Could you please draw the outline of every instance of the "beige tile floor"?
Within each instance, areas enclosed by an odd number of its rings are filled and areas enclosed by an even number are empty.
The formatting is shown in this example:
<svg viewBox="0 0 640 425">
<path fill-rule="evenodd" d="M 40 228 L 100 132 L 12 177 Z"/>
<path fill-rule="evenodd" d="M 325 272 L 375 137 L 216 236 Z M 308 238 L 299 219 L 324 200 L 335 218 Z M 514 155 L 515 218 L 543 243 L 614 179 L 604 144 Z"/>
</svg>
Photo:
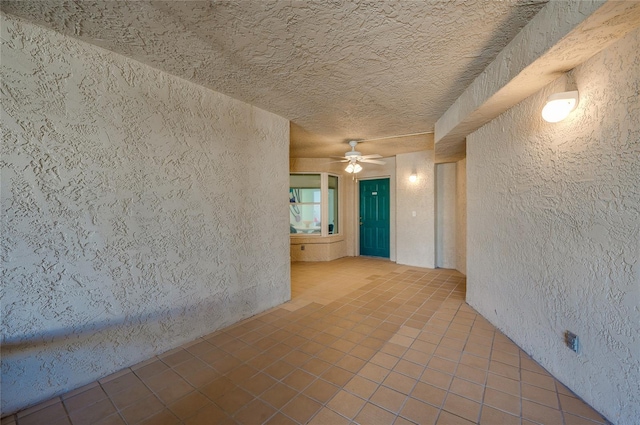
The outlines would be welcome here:
<svg viewBox="0 0 640 425">
<path fill-rule="evenodd" d="M 457 272 L 400 266 L 388 261 L 360 257 L 342 259 L 328 263 L 296 263 L 292 265 L 292 301 L 223 330 L 218 331 L 176 349 L 14 415 L 2 419 L 2 425 L 169 424 L 349 424 L 534 424 L 569 425 L 607 423 L 601 416 L 572 393 L 464 302 L 465 277 Z"/>
</svg>

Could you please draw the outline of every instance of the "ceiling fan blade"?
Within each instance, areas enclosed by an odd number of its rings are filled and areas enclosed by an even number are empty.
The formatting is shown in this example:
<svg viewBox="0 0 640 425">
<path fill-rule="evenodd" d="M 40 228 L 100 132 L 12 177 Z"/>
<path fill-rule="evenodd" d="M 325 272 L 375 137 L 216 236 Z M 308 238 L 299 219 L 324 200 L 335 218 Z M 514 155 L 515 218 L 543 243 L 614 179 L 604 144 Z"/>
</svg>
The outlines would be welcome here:
<svg viewBox="0 0 640 425">
<path fill-rule="evenodd" d="M 343 156 L 329 156 L 329 158 L 340 159 L 344 160 L 348 160 L 348 158 Z"/>
<path fill-rule="evenodd" d="M 378 158 L 382 158 L 382 156 L 378 154 L 372 154 L 368 155 L 363 155 L 359 158 L 367 159 Z"/>
<path fill-rule="evenodd" d="M 367 163 L 371 163 L 381 165 L 383 165 L 387 162 L 383 161 L 376 160 L 370 159 L 363 159 L 358 162 Z"/>
<path fill-rule="evenodd" d="M 343 159 L 345 160 L 330 161 L 329 163 L 345 163 L 350 161 L 347 159 Z"/>
</svg>

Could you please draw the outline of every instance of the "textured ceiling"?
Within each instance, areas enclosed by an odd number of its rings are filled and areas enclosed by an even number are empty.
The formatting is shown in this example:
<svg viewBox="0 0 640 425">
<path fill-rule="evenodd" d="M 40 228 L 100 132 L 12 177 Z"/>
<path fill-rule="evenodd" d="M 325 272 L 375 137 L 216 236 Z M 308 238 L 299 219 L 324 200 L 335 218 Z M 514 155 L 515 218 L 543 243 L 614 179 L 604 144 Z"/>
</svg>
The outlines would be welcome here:
<svg viewBox="0 0 640 425">
<path fill-rule="evenodd" d="M 357 146 L 362 153 L 380 153 L 385 156 L 433 147 L 433 135 L 414 135 L 432 132 L 436 121 L 498 53 L 541 8 L 547 0 L 373 1 L 152 1 L 1 1 L 3 11 L 121 54 L 291 119 L 291 157 L 319 157 L 344 154 L 349 139 L 372 140 Z"/>
</svg>

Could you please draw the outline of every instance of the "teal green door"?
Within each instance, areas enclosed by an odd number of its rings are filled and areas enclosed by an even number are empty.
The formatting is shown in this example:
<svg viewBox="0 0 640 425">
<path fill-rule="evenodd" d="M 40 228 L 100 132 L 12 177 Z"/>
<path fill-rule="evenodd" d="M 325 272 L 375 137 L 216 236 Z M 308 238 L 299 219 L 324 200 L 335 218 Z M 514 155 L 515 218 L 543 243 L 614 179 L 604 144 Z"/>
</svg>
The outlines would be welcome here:
<svg viewBox="0 0 640 425">
<path fill-rule="evenodd" d="M 360 181 L 360 191 L 359 195 L 360 203 L 360 255 L 389 258 L 390 248 L 390 181 L 387 177 L 386 179 L 364 180 Z"/>
</svg>

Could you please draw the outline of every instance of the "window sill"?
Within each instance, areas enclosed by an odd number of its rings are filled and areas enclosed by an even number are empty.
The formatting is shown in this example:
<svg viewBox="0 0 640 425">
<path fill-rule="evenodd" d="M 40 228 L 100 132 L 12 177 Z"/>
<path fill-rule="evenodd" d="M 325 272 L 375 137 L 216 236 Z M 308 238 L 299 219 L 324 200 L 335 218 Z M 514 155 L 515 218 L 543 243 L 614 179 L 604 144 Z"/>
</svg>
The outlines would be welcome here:
<svg viewBox="0 0 640 425">
<path fill-rule="evenodd" d="M 298 244 L 307 243 L 305 244 L 314 243 L 331 243 L 344 240 L 344 235 L 340 234 L 334 234 L 324 237 L 320 235 L 306 234 L 290 234 L 290 240 L 291 244 Z"/>
</svg>

